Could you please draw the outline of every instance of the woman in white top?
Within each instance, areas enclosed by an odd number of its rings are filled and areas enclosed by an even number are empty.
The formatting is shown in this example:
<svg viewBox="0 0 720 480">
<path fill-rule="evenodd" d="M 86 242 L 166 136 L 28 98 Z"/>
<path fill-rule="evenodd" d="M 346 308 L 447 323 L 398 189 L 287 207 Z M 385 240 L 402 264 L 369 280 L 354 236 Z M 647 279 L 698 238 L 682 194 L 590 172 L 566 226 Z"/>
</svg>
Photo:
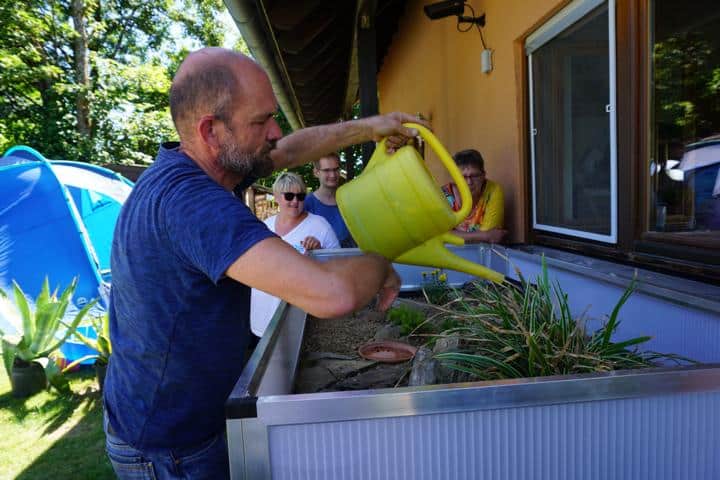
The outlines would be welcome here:
<svg viewBox="0 0 720 480">
<path fill-rule="evenodd" d="M 306 186 L 301 176 L 291 172 L 284 172 L 278 176 L 273 185 L 273 194 L 279 206 L 279 213 L 265 220 L 265 225 L 300 252 L 304 254 L 312 250 L 322 248 L 340 248 L 339 242 L 331 226 L 323 217 L 304 211 L 304 199 L 306 195 Z M 280 303 L 280 299 L 253 288 L 251 300 L 251 329 L 254 334 L 261 337 Z"/>
</svg>

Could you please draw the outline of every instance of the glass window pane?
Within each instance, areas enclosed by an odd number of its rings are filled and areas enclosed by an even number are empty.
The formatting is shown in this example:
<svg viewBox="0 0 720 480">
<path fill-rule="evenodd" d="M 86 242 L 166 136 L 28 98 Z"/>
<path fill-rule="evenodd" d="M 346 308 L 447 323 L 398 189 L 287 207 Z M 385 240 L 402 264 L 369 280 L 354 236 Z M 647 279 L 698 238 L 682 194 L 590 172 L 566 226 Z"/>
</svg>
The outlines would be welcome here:
<svg viewBox="0 0 720 480">
<path fill-rule="evenodd" d="M 720 12 L 717 0 L 689 0 L 681 3 L 676 0 L 653 0 L 651 42 L 652 50 L 652 114 L 651 155 L 648 166 L 650 174 L 649 231 L 677 231 L 710 232 L 720 230 Z"/>
<path fill-rule="evenodd" d="M 610 97 L 609 72 L 608 10 L 606 5 L 598 8 L 538 49 L 532 55 L 532 85 L 533 99 L 535 183 L 536 193 L 536 220 L 537 224 L 603 235 L 611 235 L 611 154 L 609 117 L 606 108 Z"/>
</svg>

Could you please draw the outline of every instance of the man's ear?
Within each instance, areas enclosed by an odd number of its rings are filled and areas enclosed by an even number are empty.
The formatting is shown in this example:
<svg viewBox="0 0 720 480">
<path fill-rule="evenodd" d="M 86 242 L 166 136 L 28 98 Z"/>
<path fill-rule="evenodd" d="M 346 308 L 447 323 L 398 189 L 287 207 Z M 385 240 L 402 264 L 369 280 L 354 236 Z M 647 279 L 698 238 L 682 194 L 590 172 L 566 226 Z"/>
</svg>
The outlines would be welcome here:
<svg viewBox="0 0 720 480">
<path fill-rule="evenodd" d="M 221 142 L 218 136 L 218 123 L 213 115 L 204 115 L 199 120 L 196 125 L 197 136 L 206 147 L 207 148 L 213 151 L 219 150 Z"/>
</svg>

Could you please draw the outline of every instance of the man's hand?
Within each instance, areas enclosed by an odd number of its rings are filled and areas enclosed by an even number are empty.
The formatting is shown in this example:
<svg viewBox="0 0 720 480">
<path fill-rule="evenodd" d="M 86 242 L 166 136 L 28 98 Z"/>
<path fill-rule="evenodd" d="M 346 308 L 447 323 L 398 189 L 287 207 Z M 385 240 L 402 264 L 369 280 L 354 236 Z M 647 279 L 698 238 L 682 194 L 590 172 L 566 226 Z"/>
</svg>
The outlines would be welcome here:
<svg viewBox="0 0 720 480">
<path fill-rule="evenodd" d="M 399 148 L 407 144 L 407 142 L 419 134 L 415 128 L 408 128 L 403 125 L 405 123 L 417 123 L 430 128 L 427 122 L 418 118 L 415 116 L 400 112 L 394 112 L 389 114 L 370 117 L 362 119 L 370 130 L 368 134 L 375 142 L 378 142 L 387 136 L 386 147 L 387 153 L 392 153 Z"/>
<path fill-rule="evenodd" d="M 397 297 L 399 293 L 401 285 L 401 279 L 392 266 L 391 266 L 385 281 L 378 294 L 377 309 L 381 312 L 386 311 L 392 304 Z"/>
</svg>

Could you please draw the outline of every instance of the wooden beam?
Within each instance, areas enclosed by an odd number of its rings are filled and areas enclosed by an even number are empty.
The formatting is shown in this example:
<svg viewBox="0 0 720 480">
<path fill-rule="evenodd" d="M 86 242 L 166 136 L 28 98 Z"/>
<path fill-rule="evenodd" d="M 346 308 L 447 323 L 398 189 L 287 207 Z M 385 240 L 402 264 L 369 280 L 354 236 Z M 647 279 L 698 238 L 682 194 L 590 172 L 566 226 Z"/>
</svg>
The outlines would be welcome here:
<svg viewBox="0 0 720 480">
<path fill-rule="evenodd" d="M 358 56 L 359 78 L 360 116 L 365 117 L 377 115 L 379 110 L 377 90 L 377 55 L 375 21 L 375 12 L 378 3 L 374 0 L 370 0 L 363 3 L 358 16 Z M 372 141 L 362 145 L 363 157 L 363 162 L 366 166 L 376 146 Z"/>
</svg>

